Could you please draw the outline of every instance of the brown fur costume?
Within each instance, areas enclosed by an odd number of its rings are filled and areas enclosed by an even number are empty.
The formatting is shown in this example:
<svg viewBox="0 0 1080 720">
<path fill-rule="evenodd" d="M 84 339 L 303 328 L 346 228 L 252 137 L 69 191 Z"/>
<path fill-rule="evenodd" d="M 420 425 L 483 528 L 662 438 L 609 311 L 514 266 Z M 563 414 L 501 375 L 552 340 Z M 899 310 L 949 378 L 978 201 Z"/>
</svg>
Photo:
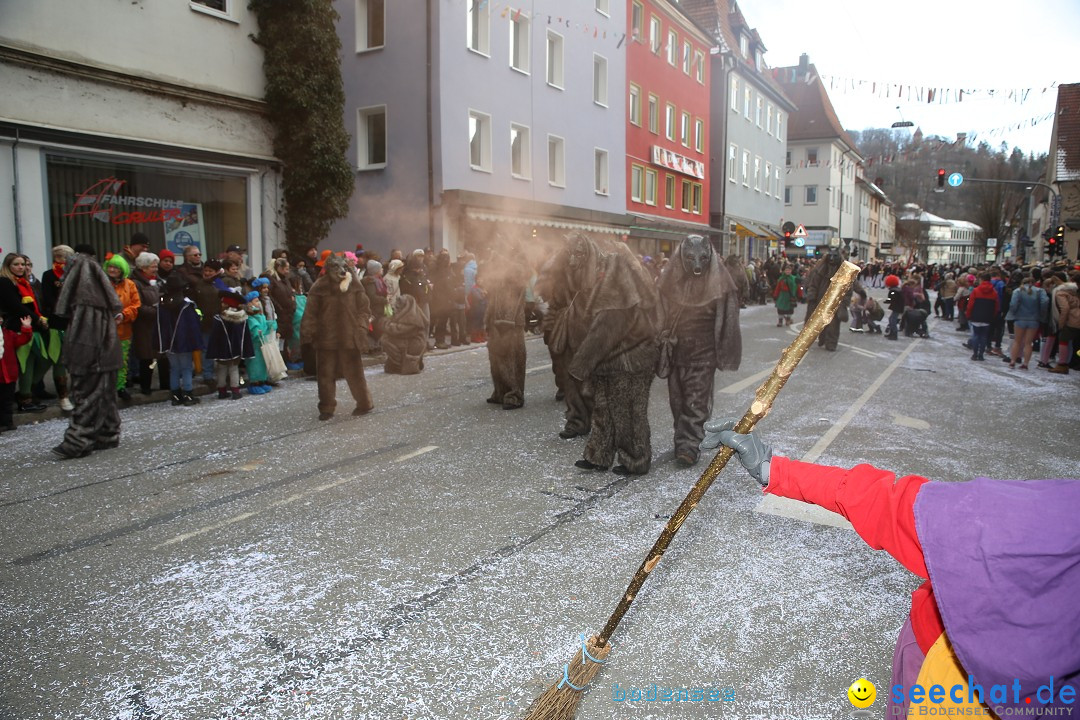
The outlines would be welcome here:
<svg viewBox="0 0 1080 720">
<path fill-rule="evenodd" d="M 564 426 L 559 435 L 565 439 L 589 434 L 593 407 L 592 391 L 588 384 L 569 375 L 568 367 L 588 328 L 587 318 L 584 314 L 587 294 L 573 284 L 569 271 L 569 246 L 565 245 L 548 260 L 541 269 L 536 287 L 537 293 L 548 302 L 548 311 L 544 319 L 544 341 L 548 348 L 556 383 L 566 405 Z"/>
<path fill-rule="evenodd" d="M 484 284 L 488 292 L 484 322 L 487 335 L 487 350 L 494 389 L 487 402 L 502 405 L 503 409 L 516 409 L 524 406 L 524 394 L 526 353 L 524 333 L 525 319 L 525 291 L 529 278 L 529 269 L 517 247 L 510 247 L 499 256 L 493 258 L 483 272 Z"/>
<path fill-rule="evenodd" d="M 844 260 L 839 249 L 832 249 L 817 262 L 806 275 L 804 282 L 806 305 L 806 320 L 808 320 L 827 291 L 832 277 Z M 838 343 L 841 323 L 848 321 L 847 308 L 850 303 L 851 290 L 842 298 L 838 311 L 831 322 L 821 333 L 818 338 L 818 345 L 830 351 L 836 351 Z"/>
<path fill-rule="evenodd" d="M 573 286 L 582 288 L 587 297 L 584 313 L 588 320 L 588 328 L 569 366 L 569 373 L 579 380 L 589 380 L 593 388 L 594 402 L 591 431 L 580 466 L 609 467 L 617 455 L 621 465 L 612 469 L 621 474 L 645 474 L 651 466 L 651 444 L 647 413 L 649 394 L 656 360 L 657 294 L 652 278 L 625 244 L 577 235 L 571 240 L 569 263 Z"/>
<path fill-rule="evenodd" d="M 348 269 L 343 258 L 331 255 L 325 262 L 325 274 L 318 279 L 309 292 L 305 311 L 301 323 L 301 343 L 313 346 L 316 352 L 316 361 L 320 420 L 330 419 L 336 408 L 336 380 L 344 376 L 356 404 L 354 415 L 366 413 L 374 407 L 366 382 L 361 355 L 367 348 L 367 330 L 370 317 L 370 303 L 361 285 Z"/>
<path fill-rule="evenodd" d="M 385 320 L 381 344 L 387 356 L 383 371 L 392 374 L 417 374 L 424 369 L 423 356 L 427 349 L 427 337 L 428 323 L 427 318 L 412 295 L 399 295 L 393 306 L 394 314 Z"/>
<path fill-rule="evenodd" d="M 704 437 L 703 423 L 712 416 L 715 370 L 737 370 L 741 360 L 741 333 L 739 325 L 739 296 L 735 284 L 706 239 L 693 234 L 680 244 L 660 281 L 659 289 L 664 316 L 664 327 L 669 329 L 676 340 L 673 355 L 673 369 L 668 379 L 669 401 L 674 423 L 674 450 L 676 459 L 682 466 L 697 463 L 700 444 Z"/>
</svg>

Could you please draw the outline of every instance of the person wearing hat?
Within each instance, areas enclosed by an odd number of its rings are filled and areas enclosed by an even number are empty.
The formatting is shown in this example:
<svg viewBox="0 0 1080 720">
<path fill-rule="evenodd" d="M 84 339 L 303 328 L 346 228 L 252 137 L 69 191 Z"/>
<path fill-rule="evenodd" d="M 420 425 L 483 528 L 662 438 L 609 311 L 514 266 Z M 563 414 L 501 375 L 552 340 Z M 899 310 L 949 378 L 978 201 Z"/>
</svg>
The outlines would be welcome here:
<svg viewBox="0 0 1080 720">
<path fill-rule="evenodd" d="M 250 269 L 245 261 L 245 250 L 238 245 L 232 244 L 227 247 L 223 259 L 235 261 L 238 267 L 238 273 L 239 277 L 246 281 L 251 278 Z"/>
<path fill-rule="evenodd" d="M 68 320 L 62 359 L 70 374 L 74 409 L 62 442 L 51 450 L 58 459 L 71 459 L 87 456 L 94 450 L 118 447 L 120 439 L 120 417 L 117 405 L 117 376 L 122 361 L 117 329 L 117 317 L 122 317 L 123 308 L 110 280 L 93 255 L 93 248 L 81 244 L 67 264 L 64 283 L 55 308 L 56 314 Z"/>
<path fill-rule="evenodd" d="M 254 357 L 254 348 L 248 329 L 245 297 L 238 290 L 227 289 L 219 291 L 220 312 L 213 316 L 211 328 L 204 356 L 213 362 L 216 375 L 218 399 L 241 399 L 239 367 L 241 361 Z"/>
<path fill-rule="evenodd" d="M 276 341 L 276 324 L 269 321 L 264 311 L 263 300 L 267 301 L 270 308 L 269 295 L 263 296 L 264 288 L 268 287 L 269 281 L 265 278 L 258 278 L 252 282 L 255 288 L 244 296 L 247 327 L 248 333 L 252 340 L 254 355 L 246 361 L 247 385 L 249 394 L 259 395 L 271 392 L 267 366 L 262 353 L 263 344 Z"/>
<path fill-rule="evenodd" d="M 167 281 L 169 277 L 174 271 L 176 259 L 175 253 L 167 249 L 163 249 L 157 253 L 159 260 L 159 267 L 158 276 L 163 282 Z"/>
<path fill-rule="evenodd" d="M 136 259 L 140 253 L 149 252 L 150 243 L 149 238 L 141 232 L 138 232 L 133 234 L 127 246 L 122 249 L 122 253 L 130 268 L 136 266 Z"/>
<path fill-rule="evenodd" d="M 118 343 L 120 343 L 122 363 L 117 375 L 116 393 L 119 398 L 130 402 L 131 396 L 127 388 L 128 360 L 133 334 L 133 326 L 141 304 L 138 289 L 130 278 L 131 268 L 121 254 L 111 255 L 105 264 L 105 271 L 122 306 L 121 314 L 116 318 Z"/>
<path fill-rule="evenodd" d="M 889 340 L 898 340 L 898 328 L 899 320 L 902 315 L 905 306 L 903 293 L 900 287 L 900 278 L 894 274 L 890 274 L 885 279 L 885 286 L 888 290 L 887 297 L 885 303 L 890 312 L 885 338 Z"/>
</svg>

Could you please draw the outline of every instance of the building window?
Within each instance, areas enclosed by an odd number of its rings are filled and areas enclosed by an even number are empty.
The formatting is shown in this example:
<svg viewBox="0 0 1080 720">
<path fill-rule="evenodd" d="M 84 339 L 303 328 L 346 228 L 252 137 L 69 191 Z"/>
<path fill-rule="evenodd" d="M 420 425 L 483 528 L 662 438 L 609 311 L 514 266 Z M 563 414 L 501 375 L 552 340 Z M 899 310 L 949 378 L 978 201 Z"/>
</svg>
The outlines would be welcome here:
<svg viewBox="0 0 1080 720">
<path fill-rule="evenodd" d="M 752 89 L 748 86 L 744 88 L 744 104 L 743 111 L 744 115 L 747 120 L 751 120 L 752 94 Z"/>
<path fill-rule="evenodd" d="M 768 135 L 773 135 L 773 107 L 770 102 L 767 107 L 767 122 L 766 131 Z"/>
<path fill-rule="evenodd" d="M 549 85 L 560 89 L 564 88 L 564 37 L 548 29 L 547 36 L 547 59 L 546 80 Z"/>
<path fill-rule="evenodd" d="M 682 69 L 685 74 L 690 75 L 691 70 L 692 47 L 690 41 L 684 41 L 683 46 Z"/>
<path fill-rule="evenodd" d="M 365 51 L 383 47 L 385 43 L 385 13 L 384 0 L 356 0 L 356 44 L 357 52 Z"/>
<path fill-rule="evenodd" d="M 666 138 L 671 141 L 675 141 L 676 125 L 676 107 L 672 104 L 668 103 L 666 106 Z"/>
<path fill-rule="evenodd" d="M 815 146 L 815 148 L 807 148 L 807 166 L 818 166 L 818 150 Z"/>
<path fill-rule="evenodd" d="M 531 153 L 530 132 L 528 127 L 515 124 L 511 124 L 511 173 L 515 178 L 526 179 L 531 179 Z"/>
<path fill-rule="evenodd" d="M 759 128 L 763 127 L 763 99 L 759 94 L 756 99 L 756 124 Z"/>
<path fill-rule="evenodd" d="M 490 115 L 470 110 L 469 120 L 470 168 L 491 173 L 491 144 L 492 140 L 491 131 L 491 119 Z"/>
<path fill-rule="evenodd" d="M 681 210 L 688 213 L 692 211 L 693 202 L 692 193 L 692 183 L 688 180 L 682 180 L 681 193 Z"/>
<path fill-rule="evenodd" d="M 747 187 L 749 187 L 750 153 L 748 150 L 744 150 L 742 160 L 742 184 Z"/>
<path fill-rule="evenodd" d="M 596 193 L 605 196 L 609 194 L 609 177 L 608 154 L 606 150 L 596 148 L 594 151 L 594 189 Z"/>
<path fill-rule="evenodd" d="M 754 173 L 754 190 L 760 192 L 761 186 L 761 159 L 759 156 L 755 156 L 753 165 Z"/>
<path fill-rule="evenodd" d="M 776 118 L 776 131 L 775 135 L 778 140 L 782 141 L 782 135 L 781 131 L 782 119 L 783 118 L 782 114 L 778 110 Z"/>
<path fill-rule="evenodd" d="M 704 55 L 701 51 L 695 51 L 694 56 L 694 77 L 699 84 L 704 84 L 704 68 L 705 64 Z"/>
<path fill-rule="evenodd" d="M 548 164 L 549 184 L 560 187 L 565 187 L 565 146 L 564 139 L 560 137 L 548 135 Z"/>
<path fill-rule="evenodd" d="M 665 174 L 665 207 L 669 209 L 673 209 L 675 201 L 676 184 L 676 180 L 674 176 L 669 174 Z"/>
<path fill-rule="evenodd" d="M 604 57 L 594 54 L 593 92 L 594 98 L 594 103 L 606 107 L 608 103 L 608 92 L 607 61 Z"/>
<path fill-rule="evenodd" d="M 595 7 L 596 11 L 608 17 L 610 14 L 609 0 L 595 0 Z"/>
<path fill-rule="evenodd" d="M 767 161 L 765 164 L 764 178 L 765 188 L 765 193 L 768 197 L 772 195 L 771 188 L 772 190 L 772 163 Z"/>
<path fill-rule="evenodd" d="M 206 13 L 212 15 L 229 19 L 232 19 L 230 12 L 230 4 L 231 0 L 190 0 L 190 5 L 191 9 Z"/>
<path fill-rule="evenodd" d="M 729 147 L 728 160 L 728 179 L 733 182 L 737 182 L 737 164 L 738 150 L 736 145 L 730 143 Z"/>
<path fill-rule="evenodd" d="M 523 14 L 517 13 L 516 17 L 512 16 L 509 24 L 510 40 L 510 64 L 512 68 L 527 74 L 530 70 L 530 19 Z"/>
<path fill-rule="evenodd" d="M 694 126 L 695 130 L 694 135 L 694 148 L 700 153 L 704 153 L 705 142 L 704 131 L 704 121 L 699 118 L 694 120 Z"/>
<path fill-rule="evenodd" d="M 660 19 L 655 16 L 650 16 L 650 49 L 653 54 L 658 54 L 662 45 L 662 28 Z"/>
<path fill-rule="evenodd" d="M 669 29 L 667 41 L 667 62 L 672 66 L 676 66 L 678 61 L 678 56 L 679 42 L 677 32 Z"/>
<path fill-rule="evenodd" d="M 739 82 L 737 78 L 733 77 L 731 79 L 731 93 L 730 102 L 731 110 L 738 113 L 739 105 Z"/>
<path fill-rule="evenodd" d="M 809 185 L 805 187 L 805 204 L 810 205 L 817 205 L 817 185 Z"/>
<path fill-rule="evenodd" d="M 641 125 L 641 90 L 637 85 L 631 84 L 629 95 L 629 119 L 632 124 L 639 126 Z"/>
<path fill-rule="evenodd" d="M 791 198 L 790 187 L 785 187 L 783 193 L 784 199 L 784 203 L 787 207 L 791 205 Z"/>
<path fill-rule="evenodd" d="M 642 39 L 644 8 L 642 3 L 636 1 L 632 3 L 631 18 L 631 36 L 633 40 L 638 41 Z"/>
<path fill-rule="evenodd" d="M 486 55 L 490 55 L 490 7 L 489 3 L 469 2 L 465 4 L 467 9 L 467 47 L 476 52 Z"/>
<path fill-rule="evenodd" d="M 680 136 L 682 145 L 689 147 L 690 145 L 690 114 L 687 112 L 682 112 L 680 126 Z"/>
<path fill-rule="evenodd" d="M 631 171 L 631 200 L 635 202 L 642 202 L 644 197 L 644 167 L 636 164 L 632 164 Z"/>
<path fill-rule="evenodd" d="M 791 152 L 792 151 L 788 150 L 786 151 L 785 162 L 786 166 L 789 167 L 791 166 Z"/>
<path fill-rule="evenodd" d="M 702 203 L 703 185 L 700 183 L 693 183 L 692 188 L 692 212 L 698 215 L 702 215 Z"/>
<path fill-rule="evenodd" d="M 381 106 L 358 109 L 357 134 L 357 146 L 358 152 L 357 165 L 358 169 L 375 169 L 385 167 L 387 162 L 386 127 L 386 106 Z"/>
<path fill-rule="evenodd" d="M 659 131 L 659 101 L 658 97 L 650 92 L 648 100 L 648 109 L 649 131 L 657 135 Z"/>
<path fill-rule="evenodd" d="M 646 204 L 654 206 L 657 204 L 657 192 L 658 174 L 655 169 L 647 168 L 645 171 L 645 195 L 644 199 Z"/>
</svg>

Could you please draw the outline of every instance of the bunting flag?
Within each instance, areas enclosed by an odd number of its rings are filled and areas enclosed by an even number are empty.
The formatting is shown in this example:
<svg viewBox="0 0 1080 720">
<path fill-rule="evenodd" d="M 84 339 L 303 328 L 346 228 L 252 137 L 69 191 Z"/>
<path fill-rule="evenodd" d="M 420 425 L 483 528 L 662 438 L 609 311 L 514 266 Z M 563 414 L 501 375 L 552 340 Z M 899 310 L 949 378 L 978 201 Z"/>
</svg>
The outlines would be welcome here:
<svg viewBox="0 0 1080 720">
<path fill-rule="evenodd" d="M 856 94 L 879 98 L 900 98 L 914 103 L 935 104 L 953 104 L 980 97 L 1008 103 L 1021 104 L 1057 90 L 1057 81 L 1046 87 L 1020 88 L 964 88 L 930 87 L 909 83 L 900 83 L 850 78 L 836 75 L 821 74 L 821 80 L 828 83 L 829 89 L 845 94 Z M 797 80 L 797 69 L 792 67 L 773 69 L 773 77 L 784 82 L 793 83 Z"/>
</svg>

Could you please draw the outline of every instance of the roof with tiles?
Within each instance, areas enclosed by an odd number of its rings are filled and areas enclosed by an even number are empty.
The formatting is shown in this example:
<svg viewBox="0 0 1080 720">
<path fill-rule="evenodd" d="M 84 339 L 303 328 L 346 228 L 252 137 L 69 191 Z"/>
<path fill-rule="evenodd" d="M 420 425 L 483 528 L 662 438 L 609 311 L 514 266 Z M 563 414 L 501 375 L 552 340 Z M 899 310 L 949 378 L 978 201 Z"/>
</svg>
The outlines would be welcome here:
<svg viewBox="0 0 1080 720">
<path fill-rule="evenodd" d="M 1057 182 L 1068 182 L 1080 180 L 1080 83 L 1059 85 L 1058 90 L 1055 124 L 1056 144 L 1055 170 Z"/>
<path fill-rule="evenodd" d="M 794 101 L 800 110 L 789 118 L 787 131 L 789 142 L 805 140 L 828 139 L 838 139 L 857 152 L 857 145 L 844 129 L 837 116 L 815 66 L 808 63 L 804 68 L 800 66 L 777 68 L 773 71 L 788 97 Z"/>
</svg>

